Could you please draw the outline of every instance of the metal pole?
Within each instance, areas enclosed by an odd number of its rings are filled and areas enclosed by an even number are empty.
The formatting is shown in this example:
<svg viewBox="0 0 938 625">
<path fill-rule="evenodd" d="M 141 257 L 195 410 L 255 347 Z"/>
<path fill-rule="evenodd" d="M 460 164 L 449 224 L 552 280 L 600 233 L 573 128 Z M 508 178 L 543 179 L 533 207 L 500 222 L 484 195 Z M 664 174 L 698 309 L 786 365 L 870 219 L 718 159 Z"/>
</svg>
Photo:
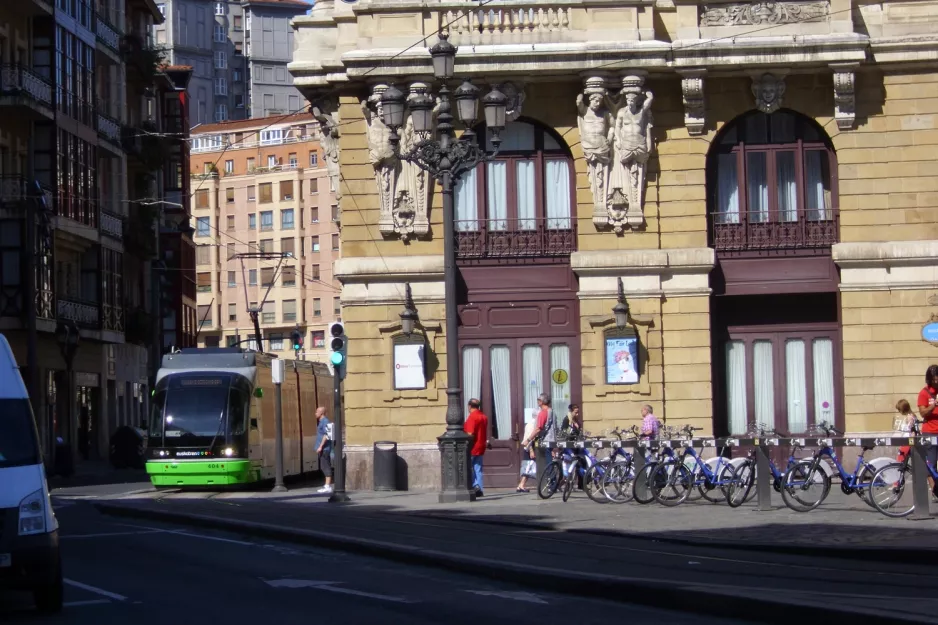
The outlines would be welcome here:
<svg viewBox="0 0 938 625">
<path fill-rule="evenodd" d="M 343 425 L 344 421 L 342 412 L 341 389 L 341 367 L 345 366 L 345 362 L 334 367 L 333 384 L 333 448 L 335 453 L 334 470 L 333 492 L 328 501 L 332 503 L 342 503 L 350 501 L 346 491 Z"/>
<path fill-rule="evenodd" d="M 772 489 L 771 482 L 772 476 L 769 462 L 768 449 L 765 445 L 761 445 L 757 447 L 756 460 L 756 483 L 758 503 L 756 508 L 760 511 L 768 511 L 772 510 L 771 495 Z"/>
<path fill-rule="evenodd" d="M 160 258 L 159 245 L 160 223 L 158 216 L 154 220 L 154 253 L 151 262 L 151 288 L 152 342 L 150 350 L 150 377 L 149 384 L 151 389 L 155 388 L 156 378 L 159 369 L 163 343 L 162 330 L 161 298 L 162 288 L 159 268 Z"/>
<path fill-rule="evenodd" d="M 36 212 L 39 208 L 40 197 L 34 197 L 35 190 L 31 180 L 27 188 L 32 191 L 26 199 L 26 243 L 27 255 L 24 304 L 26 315 L 27 339 L 27 389 L 34 414 L 38 417 L 40 413 L 40 400 L 44 395 L 40 392 L 38 358 L 38 338 L 36 301 L 37 265 L 39 258 L 36 247 Z M 47 457 L 50 463 L 54 462 L 55 439 L 51 422 L 44 419 L 39 419 L 43 426 L 43 432 L 49 444 L 50 453 Z M 29 155 L 33 154 L 34 133 L 30 133 L 30 141 Z M 32 170 L 32 157 L 29 161 Z"/>
<path fill-rule="evenodd" d="M 272 361 L 272 368 L 278 368 L 273 372 L 274 382 L 275 418 L 275 484 L 271 492 L 284 492 L 288 489 L 284 486 L 283 437 L 282 396 L 282 383 L 283 371 L 282 362 L 279 359 Z"/>
<path fill-rule="evenodd" d="M 914 509 L 910 517 L 912 520 L 926 520 L 931 519 L 929 505 L 928 472 L 925 447 L 921 443 L 921 438 L 918 438 L 912 448 L 911 452 L 912 456 L 913 492 L 913 499 Z"/>
<path fill-rule="evenodd" d="M 445 503 L 475 500 L 475 494 L 470 491 L 469 468 L 469 435 L 465 433 L 461 408 L 460 365 L 458 348 L 457 273 L 455 258 L 454 194 L 452 174 L 445 170 L 441 177 L 443 195 L 444 243 L 444 270 L 447 366 L 447 391 L 446 432 L 438 439 L 441 451 L 442 473 L 442 490 L 439 495 L 439 502 Z M 440 142 L 448 145 L 448 134 L 443 134 Z"/>
</svg>

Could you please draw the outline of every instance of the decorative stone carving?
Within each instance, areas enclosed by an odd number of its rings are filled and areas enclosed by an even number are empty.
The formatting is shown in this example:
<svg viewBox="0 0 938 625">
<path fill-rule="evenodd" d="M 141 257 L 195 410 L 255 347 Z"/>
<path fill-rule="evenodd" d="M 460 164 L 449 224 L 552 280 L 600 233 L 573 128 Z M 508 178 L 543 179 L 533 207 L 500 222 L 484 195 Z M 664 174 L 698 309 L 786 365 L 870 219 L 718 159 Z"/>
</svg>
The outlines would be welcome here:
<svg viewBox="0 0 938 625">
<path fill-rule="evenodd" d="M 784 77 L 769 73 L 765 73 L 760 76 L 753 76 L 752 92 L 756 101 L 756 107 L 761 111 L 767 114 L 773 113 L 781 108 L 786 88 L 784 81 Z"/>
<path fill-rule="evenodd" d="M 705 120 L 704 76 L 707 70 L 695 70 L 687 72 L 682 72 L 682 96 L 685 113 L 685 125 L 690 135 L 700 135 L 704 133 Z"/>
<path fill-rule="evenodd" d="M 523 89 L 523 85 L 519 86 L 511 82 L 500 83 L 499 89 L 508 99 L 506 114 L 506 120 L 510 122 L 518 119 L 522 113 L 522 107 L 526 97 Z"/>
<path fill-rule="evenodd" d="M 855 94 L 855 64 L 841 67 L 832 67 L 834 71 L 833 78 L 835 110 L 835 120 L 840 130 L 849 130 L 854 128 L 856 119 Z"/>
<path fill-rule="evenodd" d="M 379 231 L 386 236 L 399 235 L 403 241 L 429 234 L 429 210 L 432 179 L 429 174 L 414 164 L 399 159 L 399 151 L 408 152 L 418 143 L 429 138 L 432 133 L 418 133 L 414 130 L 412 117 L 408 114 L 401 130 L 397 150 L 390 142 L 390 131 L 381 119 L 382 110 L 381 97 L 388 85 L 378 84 L 373 87 L 372 95 L 361 103 L 367 127 L 370 160 L 374 168 L 380 203 L 379 220 Z M 429 87 L 427 83 L 416 82 L 411 85 L 408 100 L 419 94 L 427 94 Z"/>
<path fill-rule="evenodd" d="M 311 108 L 314 118 L 320 123 L 320 142 L 322 146 L 327 169 L 337 201 L 342 197 L 340 184 L 339 163 L 339 131 L 338 106 L 336 101 L 330 99 L 318 103 Z"/>
<path fill-rule="evenodd" d="M 650 91 L 643 91 L 644 76 L 631 74 L 622 78 L 622 87 L 615 101 L 608 97 L 603 77 L 587 78 L 585 91 L 577 97 L 579 128 L 594 200 L 593 222 L 598 227 L 611 227 L 617 233 L 622 233 L 626 227 L 638 227 L 644 222 L 643 207 L 647 162 L 653 148 L 651 105 L 654 97 Z"/>
<path fill-rule="evenodd" d="M 772 25 L 826 21 L 830 13 L 830 2 L 748 2 L 742 3 L 704 5 L 701 12 L 699 24 L 703 27 L 758 25 Z"/>
</svg>

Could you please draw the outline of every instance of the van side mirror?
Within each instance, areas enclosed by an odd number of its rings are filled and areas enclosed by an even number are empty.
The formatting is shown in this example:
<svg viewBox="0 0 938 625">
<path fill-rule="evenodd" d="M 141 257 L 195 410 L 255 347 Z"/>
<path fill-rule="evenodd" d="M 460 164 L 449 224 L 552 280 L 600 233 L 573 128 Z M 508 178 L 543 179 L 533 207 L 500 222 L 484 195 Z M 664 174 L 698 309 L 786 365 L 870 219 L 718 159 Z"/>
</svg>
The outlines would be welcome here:
<svg viewBox="0 0 938 625">
<path fill-rule="evenodd" d="M 254 430 L 258 429 L 258 423 L 256 418 L 251 418 L 250 421 L 250 428 Z"/>
</svg>

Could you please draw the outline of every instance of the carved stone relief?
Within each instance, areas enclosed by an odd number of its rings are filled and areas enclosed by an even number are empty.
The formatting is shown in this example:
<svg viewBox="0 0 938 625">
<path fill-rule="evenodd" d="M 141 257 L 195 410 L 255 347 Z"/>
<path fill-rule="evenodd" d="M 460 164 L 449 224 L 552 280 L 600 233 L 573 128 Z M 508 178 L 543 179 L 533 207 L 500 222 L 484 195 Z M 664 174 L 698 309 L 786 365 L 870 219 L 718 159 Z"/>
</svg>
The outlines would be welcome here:
<svg viewBox="0 0 938 625">
<path fill-rule="evenodd" d="M 705 124 L 705 116 L 704 76 L 707 70 L 695 70 L 682 73 L 682 96 L 685 113 L 685 125 L 690 135 L 703 135 Z"/>
<path fill-rule="evenodd" d="M 333 99 L 327 99 L 316 103 L 311 109 L 314 117 L 320 124 L 320 140 L 326 165 L 332 188 L 335 189 L 335 195 L 337 200 L 341 199 L 341 190 L 339 176 L 339 130 L 338 103 Z"/>
<path fill-rule="evenodd" d="M 523 85 L 519 86 L 511 82 L 500 83 L 499 88 L 508 99 L 506 114 L 506 122 L 516 121 L 521 116 L 523 104 L 526 96 L 523 89 Z"/>
<path fill-rule="evenodd" d="M 654 148 L 652 133 L 653 122 L 651 110 L 654 95 L 649 91 L 643 91 L 644 76 L 637 73 L 630 73 L 621 78 L 621 86 L 616 97 L 610 97 L 604 76 L 586 78 L 584 92 L 577 97 L 578 125 L 594 202 L 593 221 L 597 228 L 611 227 L 616 233 L 621 233 L 626 229 L 640 226 L 644 221 L 643 207 L 647 162 Z"/>
<path fill-rule="evenodd" d="M 400 236 L 403 241 L 428 234 L 430 196 L 433 181 L 429 174 L 414 164 L 399 159 L 399 151 L 408 152 L 418 143 L 429 138 L 432 133 L 419 133 L 414 130 L 412 119 L 408 113 L 400 133 L 399 145 L 396 150 L 390 141 L 390 131 L 381 119 L 382 105 L 379 99 L 388 87 L 384 83 L 373 86 L 372 94 L 361 103 L 366 123 L 370 160 L 374 168 L 380 203 L 379 220 L 379 231 L 386 236 Z M 427 94 L 429 87 L 425 82 L 413 82 L 410 87 L 408 100 L 419 94 Z"/>
<path fill-rule="evenodd" d="M 769 114 L 773 113 L 781 108 L 786 88 L 783 76 L 775 75 L 770 73 L 766 73 L 759 76 L 753 76 L 752 92 L 756 101 L 756 107 L 764 113 Z"/>
<path fill-rule="evenodd" d="M 835 119 L 839 129 L 844 130 L 854 129 L 856 120 L 855 91 L 855 75 L 854 70 L 857 65 L 847 65 L 842 67 L 838 66 L 831 67 L 834 71 L 833 79 L 835 110 Z"/>
<path fill-rule="evenodd" d="M 830 13 L 830 2 L 748 2 L 726 4 L 704 5 L 701 10 L 699 24 L 704 27 L 756 25 L 772 25 L 826 21 Z"/>
</svg>

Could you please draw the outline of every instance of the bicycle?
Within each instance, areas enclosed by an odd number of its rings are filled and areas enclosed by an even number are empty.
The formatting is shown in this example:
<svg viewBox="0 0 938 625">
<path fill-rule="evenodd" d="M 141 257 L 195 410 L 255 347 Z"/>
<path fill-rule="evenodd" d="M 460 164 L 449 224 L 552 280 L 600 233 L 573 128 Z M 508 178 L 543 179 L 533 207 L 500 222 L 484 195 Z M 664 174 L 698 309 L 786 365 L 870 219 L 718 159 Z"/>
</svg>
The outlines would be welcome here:
<svg viewBox="0 0 938 625">
<path fill-rule="evenodd" d="M 736 467 L 738 480 L 727 489 L 726 499 L 729 506 L 735 508 L 751 500 L 756 494 L 753 488 L 756 478 L 756 449 L 751 449 L 743 463 Z M 771 435 L 779 436 L 783 438 L 789 438 L 789 435 L 776 429 L 767 429 L 760 425 L 751 424 L 748 434 L 761 438 Z M 768 462 L 773 481 L 773 489 L 777 492 L 781 492 L 782 479 L 784 475 L 777 467 L 774 461 L 769 457 Z M 803 449 L 805 444 L 792 444 L 791 451 L 786 467 L 786 471 L 803 458 L 795 456 L 796 451 Z"/>
<path fill-rule="evenodd" d="M 584 435 L 568 439 L 577 446 L 573 449 L 565 448 L 559 453 L 553 453 L 554 459 L 545 469 L 538 483 L 538 496 L 542 499 L 548 499 L 560 489 L 564 503 L 568 500 L 577 478 L 582 479 L 584 490 L 593 501 L 604 502 L 595 495 L 601 491 L 601 483 L 602 473 L 598 476 L 598 480 L 588 481 L 586 477 L 587 471 L 598 462 L 596 458 L 588 451 Z"/>
<path fill-rule="evenodd" d="M 880 467 L 865 460 L 864 454 L 875 447 L 863 446 L 861 452 L 858 456 L 856 468 L 852 474 L 848 473 L 838 459 L 829 439 L 823 441 L 824 445 L 815 452 L 811 458 L 802 460 L 789 467 L 784 476 L 781 493 L 786 506 L 795 511 L 807 512 L 816 508 L 828 497 L 833 479 L 822 467 L 822 459 L 826 456 L 831 460 L 837 473 L 833 477 L 840 477 L 842 491 L 847 494 L 857 493 L 860 499 L 872 507 L 875 507 L 868 494 L 874 475 Z M 825 422 L 815 426 L 827 436 L 842 436 L 843 433 Z"/>
<path fill-rule="evenodd" d="M 652 473 L 661 462 L 674 459 L 674 452 L 670 445 L 670 440 L 676 436 L 676 430 L 670 426 L 662 426 L 659 431 L 658 448 L 653 452 L 646 447 L 645 465 L 638 472 L 633 481 L 634 500 L 643 505 L 654 501 L 654 496 L 649 485 Z"/>
<path fill-rule="evenodd" d="M 913 471 L 910 465 L 911 455 L 915 451 L 910 449 L 903 461 L 881 467 L 873 476 L 869 491 L 869 498 L 875 508 L 884 515 L 893 518 L 899 518 L 907 516 L 914 511 L 914 492 Z M 938 472 L 934 466 L 926 461 L 928 476 L 938 484 Z M 911 436 L 920 436 L 918 425 L 922 422 L 917 420 L 909 434 Z"/>
<path fill-rule="evenodd" d="M 617 427 L 606 433 L 615 437 L 619 445 L 614 444 L 612 452 L 609 456 L 590 467 L 584 479 L 589 483 L 599 480 L 600 492 L 606 500 L 616 503 L 625 503 L 633 499 L 633 482 L 634 478 L 633 455 L 622 448 L 623 432 Z M 638 427 L 633 425 L 628 432 L 637 439 Z M 599 500 L 591 495 L 594 502 Z"/>
<path fill-rule="evenodd" d="M 713 469 L 701 460 L 689 440 L 678 459 L 660 463 L 652 474 L 650 482 L 655 501 L 669 507 L 677 506 L 686 501 L 693 487 L 696 485 L 701 494 L 711 502 L 720 501 L 710 497 L 710 492 L 719 487 L 723 493 L 721 499 L 725 499 L 726 488 L 737 479 L 735 467 L 720 454 Z M 685 462 L 687 458 L 693 458 L 700 472 L 690 469 Z M 685 426 L 684 433 L 692 436 L 693 432 L 702 429 Z M 674 493 L 674 496 L 666 496 L 667 493 Z"/>
</svg>

